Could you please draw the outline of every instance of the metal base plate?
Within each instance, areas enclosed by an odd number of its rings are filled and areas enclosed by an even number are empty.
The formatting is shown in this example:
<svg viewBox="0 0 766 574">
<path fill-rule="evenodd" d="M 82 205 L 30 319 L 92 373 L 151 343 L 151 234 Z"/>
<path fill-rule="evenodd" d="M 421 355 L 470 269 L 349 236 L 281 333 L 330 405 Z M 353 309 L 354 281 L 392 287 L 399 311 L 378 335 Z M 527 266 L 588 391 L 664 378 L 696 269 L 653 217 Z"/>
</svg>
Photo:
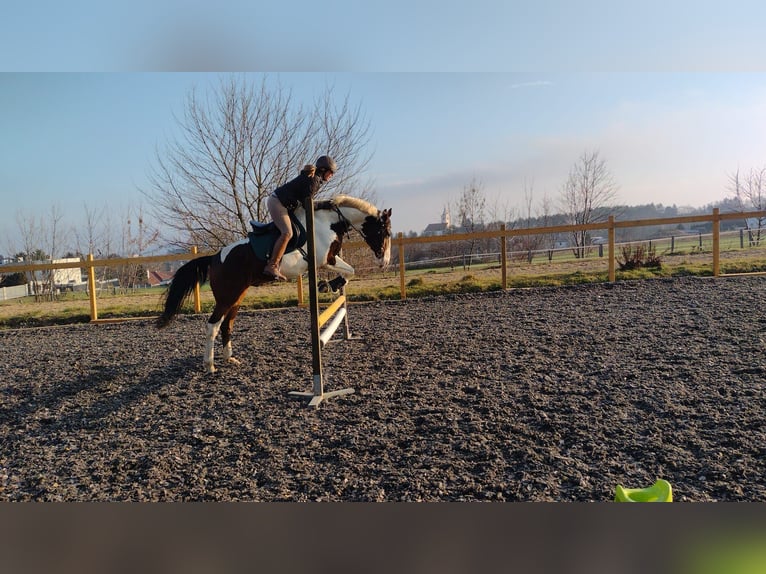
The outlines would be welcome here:
<svg viewBox="0 0 766 574">
<path fill-rule="evenodd" d="M 309 407 L 317 407 L 323 400 L 339 396 L 350 394 L 356 391 L 352 388 L 346 388 L 328 392 L 324 392 L 320 394 L 315 394 L 312 392 L 289 391 L 288 395 L 294 398 L 299 398 L 304 399 L 309 398 L 310 400 L 308 404 Z"/>
</svg>

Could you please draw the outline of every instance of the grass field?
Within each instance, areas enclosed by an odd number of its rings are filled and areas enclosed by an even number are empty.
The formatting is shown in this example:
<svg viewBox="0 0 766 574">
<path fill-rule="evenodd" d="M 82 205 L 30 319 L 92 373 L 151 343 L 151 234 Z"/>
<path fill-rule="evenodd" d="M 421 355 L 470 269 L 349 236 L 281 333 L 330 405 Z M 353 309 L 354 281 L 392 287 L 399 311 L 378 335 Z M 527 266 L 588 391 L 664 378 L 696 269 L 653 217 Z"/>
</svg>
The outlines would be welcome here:
<svg viewBox="0 0 766 574">
<path fill-rule="evenodd" d="M 598 257 L 598 248 L 594 247 L 590 256 L 585 259 L 575 259 L 572 255 L 556 257 L 551 261 L 541 255 L 530 262 L 509 257 L 507 280 L 508 288 L 524 288 L 566 285 L 593 282 L 606 282 L 609 278 L 607 257 Z M 407 270 L 405 277 L 406 297 L 412 298 L 442 294 L 501 290 L 502 286 L 500 264 L 493 262 L 465 267 L 461 265 Z M 29 297 L 0 302 L 0 328 L 11 328 L 86 322 L 90 321 L 90 306 L 87 294 L 67 292 L 53 301 L 37 301 Z M 687 237 L 683 243 L 676 239 L 674 253 L 662 243 L 653 244 L 662 262 L 660 269 L 641 269 L 630 271 L 617 271 L 617 281 L 679 276 L 713 276 L 712 255 L 705 244 L 699 250 L 697 241 Z M 97 294 L 98 319 L 119 319 L 154 316 L 159 313 L 164 288 L 148 288 L 126 293 L 104 290 Z M 401 299 L 399 271 L 394 265 L 384 272 L 368 273 L 354 277 L 346 290 L 350 302 Z M 766 272 L 766 248 L 739 248 L 739 238 L 730 238 L 731 245 L 726 249 L 722 238 L 720 264 L 722 274 Z M 251 288 L 243 302 L 243 309 L 265 309 L 294 306 L 299 303 L 296 282 Z M 209 313 L 215 303 L 208 284 L 201 288 L 202 312 Z M 308 301 L 308 289 L 304 281 L 304 301 Z M 194 312 L 190 301 L 183 311 Z M 333 295 L 320 295 L 323 300 L 330 300 Z"/>
</svg>

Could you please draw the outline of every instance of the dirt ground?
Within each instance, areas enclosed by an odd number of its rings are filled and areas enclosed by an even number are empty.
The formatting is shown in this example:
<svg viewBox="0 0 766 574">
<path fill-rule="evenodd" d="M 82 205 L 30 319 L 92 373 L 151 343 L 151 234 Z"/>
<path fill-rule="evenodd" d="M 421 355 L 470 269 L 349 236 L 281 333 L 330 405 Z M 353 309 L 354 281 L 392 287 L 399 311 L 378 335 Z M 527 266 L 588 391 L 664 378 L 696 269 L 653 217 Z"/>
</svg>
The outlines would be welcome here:
<svg viewBox="0 0 766 574">
<path fill-rule="evenodd" d="M 688 278 L 524 290 L 351 305 L 350 328 L 362 340 L 332 343 L 323 352 L 326 391 L 352 386 L 355 393 L 327 400 L 314 410 L 287 396 L 289 391 L 311 391 L 311 350 L 306 308 L 241 313 L 234 328 L 234 352 L 242 365 L 220 365 L 220 345 L 216 349 L 219 371 L 209 376 L 201 370 L 205 316 L 186 316 L 160 332 L 148 320 L 0 331 L 3 363 L 0 367 L 0 500 L 147 501 L 249 500 L 254 501 L 604 501 L 613 499 L 615 486 L 644 487 L 660 477 L 670 481 L 677 501 L 765 501 L 766 493 L 766 276 L 712 279 Z"/>
</svg>

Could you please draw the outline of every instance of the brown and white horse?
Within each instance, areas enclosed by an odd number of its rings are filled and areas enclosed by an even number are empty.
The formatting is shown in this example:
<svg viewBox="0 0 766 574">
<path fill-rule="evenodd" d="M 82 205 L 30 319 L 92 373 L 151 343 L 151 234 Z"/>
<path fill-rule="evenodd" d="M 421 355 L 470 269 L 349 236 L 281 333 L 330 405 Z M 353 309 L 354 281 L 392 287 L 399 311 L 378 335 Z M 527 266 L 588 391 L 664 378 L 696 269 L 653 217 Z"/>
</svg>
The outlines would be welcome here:
<svg viewBox="0 0 766 574">
<path fill-rule="evenodd" d="M 178 312 L 197 284 L 209 280 L 215 300 L 215 307 L 207 323 L 203 365 L 207 372 L 214 373 L 214 342 L 220 330 L 223 346 L 222 357 L 226 362 L 239 363 L 232 355 L 231 334 L 233 323 L 248 287 L 271 283 L 273 279 L 262 274 L 266 262 L 256 256 L 247 238 L 226 246 L 214 255 L 200 257 L 190 261 L 178 269 L 165 294 L 164 309 L 156 324 L 161 328 L 167 325 Z M 380 268 L 386 266 L 390 260 L 391 210 L 380 210 L 368 202 L 361 199 L 340 195 L 328 200 L 315 202 L 314 221 L 315 248 L 317 267 L 337 271 L 343 278 L 354 274 L 354 269 L 338 255 L 344 238 L 352 229 L 358 231 L 373 252 Z M 285 253 L 280 266 L 281 272 L 290 279 L 295 279 L 308 270 L 308 264 L 300 250 Z M 305 212 L 301 205 L 294 213 L 305 229 Z"/>
</svg>

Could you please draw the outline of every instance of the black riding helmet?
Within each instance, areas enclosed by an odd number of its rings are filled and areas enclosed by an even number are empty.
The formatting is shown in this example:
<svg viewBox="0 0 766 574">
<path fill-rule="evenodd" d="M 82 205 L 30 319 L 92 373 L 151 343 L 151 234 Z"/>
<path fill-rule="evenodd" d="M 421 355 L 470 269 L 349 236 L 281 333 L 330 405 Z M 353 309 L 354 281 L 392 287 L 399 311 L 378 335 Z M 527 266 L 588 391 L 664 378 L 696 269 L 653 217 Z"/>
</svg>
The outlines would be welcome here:
<svg viewBox="0 0 766 574">
<path fill-rule="evenodd" d="M 330 156 L 324 155 L 318 158 L 315 165 L 316 165 L 317 170 L 328 170 L 334 173 L 337 171 L 337 166 L 334 160 Z"/>
</svg>

